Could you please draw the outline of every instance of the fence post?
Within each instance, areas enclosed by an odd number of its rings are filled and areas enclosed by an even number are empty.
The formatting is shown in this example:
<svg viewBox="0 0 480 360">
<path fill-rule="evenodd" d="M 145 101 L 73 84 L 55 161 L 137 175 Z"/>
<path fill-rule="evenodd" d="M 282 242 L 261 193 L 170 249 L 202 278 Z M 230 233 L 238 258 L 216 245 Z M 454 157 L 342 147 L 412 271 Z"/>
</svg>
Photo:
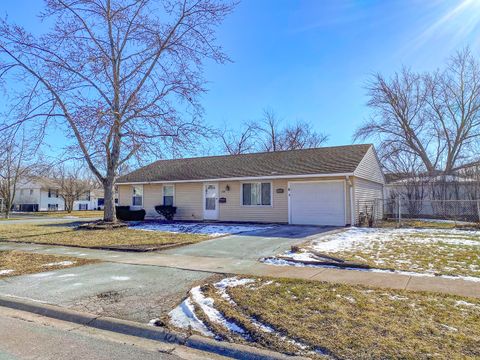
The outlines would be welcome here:
<svg viewBox="0 0 480 360">
<path fill-rule="evenodd" d="M 477 199 L 476 203 L 477 205 L 477 212 L 478 222 L 480 222 L 480 200 Z"/>
<path fill-rule="evenodd" d="M 401 198 L 398 198 L 398 218 L 399 226 L 401 226 L 402 216 L 401 202 Z"/>
</svg>

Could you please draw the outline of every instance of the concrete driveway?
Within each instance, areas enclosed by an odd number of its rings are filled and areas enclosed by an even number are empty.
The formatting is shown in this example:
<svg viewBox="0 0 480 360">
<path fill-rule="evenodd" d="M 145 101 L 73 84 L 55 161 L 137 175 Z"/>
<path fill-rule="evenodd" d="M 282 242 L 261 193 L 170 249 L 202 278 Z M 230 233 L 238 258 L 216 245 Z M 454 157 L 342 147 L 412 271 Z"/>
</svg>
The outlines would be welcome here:
<svg viewBox="0 0 480 360">
<path fill-rule="evenodd" d="M 226 258 L 245 259 L 257 259 L 263 257 L 272 256 L 289 249 L 293 245 L 301 243 L 313 237 L 319 236 L 323 233 L 335 229 L 334 227 L 320 226 L 277 225 L 272 228 L 232 235 L 205 241 L 199 243 L 160 252 L 163 254 L 186 255 L 193 256 Z"/>
<path fill-rule="evenodd" d="M 144 265 L 136 265 L 106 262 L 60 270 L 7 278 L 0 280 L 0 294 L 35 300 L 100 315 L 147 323 L 151 319 L 164 316 L 181 301 L 192 287 L 204 283 L 213 276 L 220 277 L 211 273 Z"/>
</svg>

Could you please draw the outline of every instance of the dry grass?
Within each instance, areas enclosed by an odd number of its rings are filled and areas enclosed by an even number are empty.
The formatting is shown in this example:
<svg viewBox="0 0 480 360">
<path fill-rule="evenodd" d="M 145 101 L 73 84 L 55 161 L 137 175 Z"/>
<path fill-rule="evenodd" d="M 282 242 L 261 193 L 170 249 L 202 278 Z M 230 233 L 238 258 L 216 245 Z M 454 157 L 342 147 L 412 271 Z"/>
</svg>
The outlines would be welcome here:
<svg viewBox="0 0 480 360">
<path fill-rule="evenodd" d="M 190 234 L 182 234 L 148 231 L 136 230 L 125 228 L 110 230 L 75 230 L 75 226 L 80 224 L 76 223 L 23 224 L 12 224 L 2 225 L 0 229 L 0 241 L 23 242 L 42 244 L 89 247 L 95 248 L 102 247 L 149 248 L 154 248 L 169 245 L 179 245 L 192 243 L 202 241 L 210 238 L 206 235 Z"/>
<path fill-rule="evenodd" d="M 263 347 L 290 353 L 305 353 L 286 341 L 280 341 L 278 337 L 252 326 L 249 317 L 271 326 L 285 336 L 309 346 L 310 350 L 321 350 L 336 359 L 479 359 L 480 352 L 480 300 L 432 293 L 372 289 L 359 286 L 340 285 L 296 280 L 278 280 L 258 279 L 256 283 L 227 289 L 234 303 L 223 300 L 210 285 L 205 288 L 206 293 L 214 299 L 215 307 L 227 317 L 247 329 L 257 344 Z M 222 327 L 217 326 L 213 329 L 222 337 L 232 340 L 232 335 Z M 311 352 L 307 355 L 314 357 L 319 355 Z M 234 337 L 234 341 L 245 341 Z"/>
<path fill-rule="evenodd" d="M 17 251 L 0 251 L 0 279 L 7 277 L 42 272 L 68 268 L 78 266 L 99 262 L 97 260 L 93 260 L 63 256 L 40 254 Z M 63 264 L 62 262 L 68 262 Z"/>
<path fill-rule="evenodd" d="M 35 212 L 19 214 L 15 214 L 15 216 L 30 217 L 45 217 L 62 218 L 66 217 L 89 218 L 103 218 L 103 211 L 92 210 L 86 211 L 83 210 L 79 211 L 73 211 L 69 213 L 65 211 L 47 211 Z"/>
<path fill-rule="evenodd" d="M 368 265 L 373 268 L 386 269 L 392 269 L 402 271 L 412 271 L 422 273 L 426 272 L 438 275 L 467 276 L 480 277 L 480 256 L 478 246 L 462 246 L 443 243 L 425 244 L 410 243 L 399 239 L 387 243 L 375 244 L 368 248 L 357 251 L 344 250 L 330 253 L 345 260 Z"/>
<path fill-rule="evenodd" d="M 480 229 L 480 224 L 476 223 L 460 222 L 451 222 L 433 221 L 414 219 L 403 219 L 401 222 L 401 227 L 408 228 L 441 229 Z M 388 220 L 384 221 L 378 222 L 375 226 L 383 228 L 395 228 L 399 226 L 399 222 L 392 220 Z"/>
</svg>

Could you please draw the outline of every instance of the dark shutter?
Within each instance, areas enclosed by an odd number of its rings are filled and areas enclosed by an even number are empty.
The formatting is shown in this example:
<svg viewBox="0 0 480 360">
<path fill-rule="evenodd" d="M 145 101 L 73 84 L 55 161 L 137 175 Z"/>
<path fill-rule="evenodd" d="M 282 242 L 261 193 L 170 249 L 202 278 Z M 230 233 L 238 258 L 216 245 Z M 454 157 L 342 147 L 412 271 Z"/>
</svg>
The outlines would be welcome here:
<svg viewBox="0 0 480 360">
<path fill-rule="evenodd" d="M 251 205 L 251 184 L 245 183 L 247 184 L 242 184 L 243 188 L 243 205 Z"/>
</svg>

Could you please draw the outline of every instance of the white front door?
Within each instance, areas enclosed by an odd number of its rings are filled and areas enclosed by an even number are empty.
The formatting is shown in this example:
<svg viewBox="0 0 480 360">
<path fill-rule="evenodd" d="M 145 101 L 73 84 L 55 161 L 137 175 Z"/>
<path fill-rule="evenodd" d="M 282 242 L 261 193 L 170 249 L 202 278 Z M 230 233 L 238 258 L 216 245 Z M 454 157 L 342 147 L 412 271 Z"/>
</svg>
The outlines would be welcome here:
<svg viewBox="0 0 480 360">
<path fill-rule="evenodd" d="M 219 212 L 218 205 L 218 183 L 205 183 L 204 186 L 204 219 L 209 220 L 217 220 Z"/>
</svg>

